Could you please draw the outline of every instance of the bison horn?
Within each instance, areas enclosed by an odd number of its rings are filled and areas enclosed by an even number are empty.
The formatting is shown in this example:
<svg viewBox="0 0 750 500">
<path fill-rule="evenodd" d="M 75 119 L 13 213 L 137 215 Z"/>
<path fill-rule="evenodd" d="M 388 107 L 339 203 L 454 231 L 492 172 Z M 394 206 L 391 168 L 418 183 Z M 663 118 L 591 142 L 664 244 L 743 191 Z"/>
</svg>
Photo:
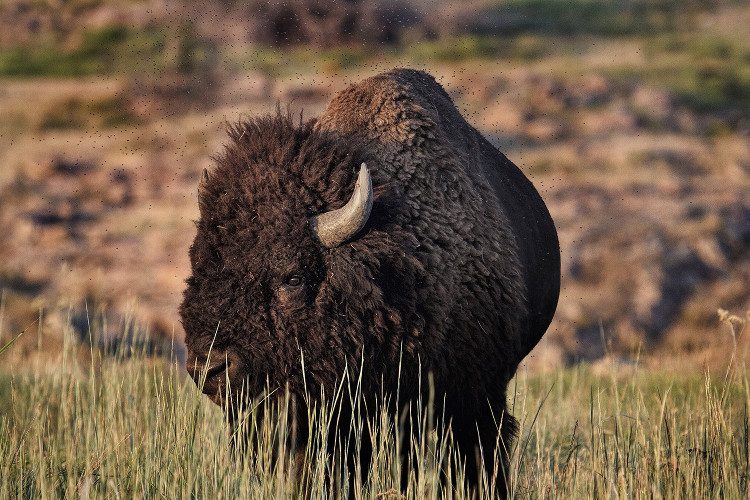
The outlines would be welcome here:
<svg viewBox="0 0 750 500">
<path fill-rule="evenodd" d="M 320 214 L 311 218 L 310 222 L 313 229 L 321 243 L 328 248 L 336 247 L 352 237 L 365 226 L 371 211 L 373 199 L 372 181 L 366 164 L 362 162 L 352 196 L 346 204 L 341 208 Z"/>
<path fill-rule="evenodd" d="M 205 191 L 209 178 L 208 170 L 205 167 L 202 171 L 198 187 L 199 192 Z"/>
</svg>

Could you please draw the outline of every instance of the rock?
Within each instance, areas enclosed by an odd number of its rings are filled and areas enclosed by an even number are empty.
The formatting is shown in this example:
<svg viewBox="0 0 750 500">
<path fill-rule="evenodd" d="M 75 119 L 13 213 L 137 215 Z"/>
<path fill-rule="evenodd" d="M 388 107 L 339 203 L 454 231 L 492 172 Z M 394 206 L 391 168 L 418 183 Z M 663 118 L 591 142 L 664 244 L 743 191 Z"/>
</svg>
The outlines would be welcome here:
<svg viewBox="0 0 750 500">
<path fill-rule="evenodd" d="M 95 298 L 88 297 L 85 301 L 70 312 L 70 323 L 80 342 L 90 345 L 99 349 L 105 354 L 113 356 L 119 359 L 125 359 L 134 355 L 159 356 L 183 362 L 185 357 L 184 347 L 181 342 L 174 342 L 163 322 L 157 322 L 152 325 L 146 325 L 125 314 L 119 313 L 110 307 L 102 305 L 97 306 Z"/>
<path fill-rule="evenodd" d="M 86 174 L 93 171 L 95 167 L 93 163 L 87 161 L 67 159 L 58 155 L 51 161 L 51 169 L 53 174 L 58 174 L 64 176 L 78 176 Z"/>
<path fill-rule="evenodd" d="M 285 82 L 278 82 L 274 91 L 275 98 L 285 102 L 304 103 L 310 103 L 321 102 L 327 99 L 331 93 L 331 87 L 327 85 L 310 82 L 304 82 L 289 81 Z"/>
<path fill-rule="evenodd" d="M 576 122 L 576 132 L 584 134 L 600 135 L 618 133 L 629 133 L 634 131 L 638 125 L 636 117 L 625 106 L 619 105 L 607 106 L 607 109 L 598 109 L 594 111 L 580 112 Z"/>
<path fill-rule="evenodd" d="M 663 89 L 640 85 L 636 87 L 631 96 L 631 103 L 633 110 L 639 118 L 639 125 L 662 128 L 668 128 L 673 118 L 673 99 L 671 94 Z"/>
<path fill-rule="evenodd" d="M 221 100 L 228 103 L 236 103 L 245 102 L 251 100 L 266 100 L 272 98 L 273 84 L 272 79 L 260 72 L 250 72 L 231 79 L 222 87 Z"/>
<path fill-rule="evenodd" d="M 690 151 L 678 150 L 667 148 L 656 148 L 645 153 L 643 163 L 653 166 L 663 165 L 679 176 L 693 176 L 705 174 L 707 170 L 706 166 Z"/>
<path fill-rule="evenodd" d="M 668 248 L 661 265 L 661 276 L 653 278 L 658 279 L 659 287 L 658 299 L 653 303 L 647 317 L 640 319 L 642 327 L 650 340 L 658 340 L 661 334 L 670 327 L 680 313 L 684 304 L 696 290 L 700 284 L 716 275 L 716 270 L 705 263 L 693 249 L 683 245 L 673 248 Z"/>
<path fill-rule="evenodd" d="M 732 206 L 723 210 L 721 214 L 724 222 L 722 230 L 719 236 L 719 243 L 724 250 L 725 254 L 729 259 L 734 260 L 747 256 L 750 251 L 750 204 L 739 202 Z"/>
<path fill-rule="evenodd" d="M 598 106 L 610 102 L 615 94 L 615 90 L 611 82 L 601 75 L 593 74 L 585 77 L 575 85 L 571 87 L 570 95 L 576 106 L 587 106 L 585 107 Z"/>
<path fill-rule="evenodd" d="M 525 134 L 532 139 L 541 142 L 545 142 L 559 140 L 565 137 L 568 133 L 568 129 L 563 121 L 551 118 L 539 118 L 528 124 L 525 128 Z"/>
<path fill-rule="evenodd" d="M 572 353 L 572 357 L 571 361 L 577 362 L 584 361 L 593 361 L 602 358 L 606 353 L 607 349 L 603 325 L 595 324 L 582 326 L 577 328 L 575 333 L 576 337 L 576 352 Z"/>
</svg>

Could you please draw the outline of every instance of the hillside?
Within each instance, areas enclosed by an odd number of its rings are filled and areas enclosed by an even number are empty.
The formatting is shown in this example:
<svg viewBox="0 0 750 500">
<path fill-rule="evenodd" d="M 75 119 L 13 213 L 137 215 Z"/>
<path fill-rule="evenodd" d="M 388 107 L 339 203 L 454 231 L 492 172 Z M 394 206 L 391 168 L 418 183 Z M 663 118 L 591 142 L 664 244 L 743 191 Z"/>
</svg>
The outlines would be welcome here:
<svg viewBox="0 0 750 500">
<path fill-rule="evenodd" d="M 462 10 L 446 10 L 438 24 L 426 23 L 422 3 L 408 3 L 410 15 L 393 36 L 370 46 L 361 39 L 369 24 L 344 32 L 334 45 L 310 36 L 287 44 L 256 37 L 252 27 L 261 14 L 243 11 L 233 2 L 167 8 L 162 2 L 1 2 L 0 7 L 0 285 L 2 292 L 0 344 L 31 325 L 9 354 L 11 364 L 58 350 L 66 324 L 85 340 L 92 328 L 103 338 L 118 336 L 130 328 L 145 328 L 168 343 L 182 336 L 176 310 L 188 271 L 187 250 L 193 236 L 198 175 L 223 144 L 223 125 L 244 115 L 271 112 L 278 104 L 313 118 L 332 94 L 348 83 L 396 65 L 429 70 L 444 85 L 466 117 L 530 177 L 546 201 L 559 229 L 563 259 L 563 287 L 558 311 L 548 335 L 528 363 L 545 370 L 583 360 L 595 362 L 611 351 L 622 359 L 675 367 L 724 364 L 734 345 L 728 328 L 719 326 L 719 307 L 743 317 L 750 307 L 750 7 L 745 2 L 705 3 L 629 2 L 619 9 L 609 2 L 580 2 L 590 7 L 585 22 L 570 16 L 556 1 L 478 2 Z M 463 20 L 449 31 L 450 20 Z"/>
</svg>

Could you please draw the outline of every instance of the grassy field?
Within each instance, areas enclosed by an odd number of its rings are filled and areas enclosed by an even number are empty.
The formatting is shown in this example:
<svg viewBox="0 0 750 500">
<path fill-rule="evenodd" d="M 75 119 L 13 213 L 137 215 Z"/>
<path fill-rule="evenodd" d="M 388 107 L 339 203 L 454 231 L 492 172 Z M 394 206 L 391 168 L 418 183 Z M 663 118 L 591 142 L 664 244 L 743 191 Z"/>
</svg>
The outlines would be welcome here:
<svg viewBox="0 0 750 500">
<path fill-rule="evenodd" d="M 341 44 L 274 45 L 248 37 L 254 15 L 238 7 L 252 2 L 164 2 L 153 0 L 0 1 L 0 299 L 0 497 L 294 497 L 305 483 L 312 498 L 334 497 L 351 486 L 341 466 L 344 449 L 372 439 L 376 457 L 363 484 L 355 484 L 357 498 L 462 498 L 469 496 L 451 438 L 419 424 L 408 469 L 409 487 L 401 492 L 399 424 L 383 413 L 357 424 L 358 441 L 330 450 L 322 447 L 336 406 L 314 411 L 306 468 L 296 471 L 286 442 L 293 428 L 284 405 L 266 410 L 258 447 L 239 456 L 232 449 L 233 435 L 220 409 L 203 397 L 179 365 L 150 355 L 174 341 L 179 352 L 183 333 L 177 312 L 189 271 L 188 248 L 195 232 L 197 179 L 226 141 L 225 122 L 274 111 L 279 104 L 308 118 L 318 115 L 337 91 L 372 74 L 400 66 L 424 69 L 438 78 L 465 118 L 524 171 L 542 195 L 557 225 L 563 261 L 561 298 L 552 326 L 511 385 L 509 400 L 522 428 L 513 449 L 509 489 L 514 497 L 750 498 L 748 341 L 740 329 L 749 320 L 715 313 L 720 307 L 745 316 L 750 302 L 750 2 L 731 0 L 476 0 L 457 12 L 419 0 L 445 29 L 430 35 L 407 32 L 399 42 L 382 45 L 357 38 Z M 93 331 L 119 346 L 86 343 Z M 139 328 L 153 332 L 152 343 L 132 338 Z M 167 11 L 157 7 L 184 3 L 186 8 Z M 478 497 L 488 496 L 485 478 Z"/>
<path fill-rule="evenodd" d="M 304 481 L 293 470 L 291 451 L 284 445 L 293 427 L 288 418 L 288 402 L 258 402 L 267 409 L 265 420 L 248 431 L 258 436 L 259 447 L 240 454 L 232 452 L 233 436 L 220 410 L 202 396 L 177 365 L 120 349 L 117 355 L 105 357 L 68 336 L 59 358 L 0 376 L 0 497 L 194 497 L 286 498 L 300 493 L 300 484 L 308 484 L 314 498 L 329 497 L 350 486 L 341 467 L 343 450 L 359 443 L 343 443 L 333 451 L 321 446 L 336 415 L 334 404 L 311 412 L 310 431 L 313 437 L 305 453 Z M 512 410 L 522 424 L 518 439 L 512 449 L 510 489 L 514 497 L 742 498 L 750 494 L 749 387 L 746 369 L 735 366 L 723 373 L 685 374 L 640 370 L 637 365 L 619 365 L 613 361 L 595 366 L 583 365 L 546 375 L 529 375 L 522 369 L 511 384 L 509 397 Z M 469 497 L 449 434 L 441 438 L 425 424 L 424 414 L 412 417 L 423 423 L 409 438 L 416 444 L 408 466 L 409 488 L 400 494 L 399 427 L 385 412 L 355 423 L 357 440 L 372 440 L 375 452 L 366 481 L 355 485 L 355 498 L 450 498 Z M 486 477 L 479 495 L 487 498 Z"/>
<path fill-rule="evenodd" d="M 400 66 L 427 70 L 445 88 L 465 118 L 524 172 L 540 192 L 558 229 L 563 265 L 560 303 L 553 322 L 535 357 L 545 371 L 579 361 L 598 362 L 606 348 L 625 359 L 639 354 L 643 366 L 663 366 L 667 356 L 685 368 L 721 365 L 727 357 L 725 337 L 713 334 L 718 307 L 742 314 L 750 308 L 750 232 L 750 66 L 750 3 L 662 0 L 615 2 L 608 0 L 482 0 L 462 12 L 481 24 L 452 22 L 448 11 L 441 22 L 449 29 L 437 37 L 405 36 L 400 42 L 377 46 L 370 43 L 271 45 L 245 37 L 254 16 L 147 9 L 158 1 L 78 0 L 67 2 L 34 2 L 28 18 L 16 19 L 8 2 L 0 2 L 0 228 L 0 299 L 8 331 L 19 331 L 45 308 L 42 334 L 64 321 L 65 309 L 71 305 L 79 333 L 86 306 L 100 311 L 115 331 L 128 314 L 131 302 L 138 302 L 136 323 L 166 338 L 183 336 L 177 311 L 189 270 L 188 249 L 195 232 L 197 182 L 201 171 L 214 165 L 211 159 L 226 143 L 225 122 L 273 112 L 277 104 L 310 119 L 320 114 L 336 92 L 371 75 Z M 42 22 L 54 11 L 62 24 L 43 36 L 7 38 L 11 28 Z M 208 2 L 217 6 L 246 2 Z"/>
</svg>

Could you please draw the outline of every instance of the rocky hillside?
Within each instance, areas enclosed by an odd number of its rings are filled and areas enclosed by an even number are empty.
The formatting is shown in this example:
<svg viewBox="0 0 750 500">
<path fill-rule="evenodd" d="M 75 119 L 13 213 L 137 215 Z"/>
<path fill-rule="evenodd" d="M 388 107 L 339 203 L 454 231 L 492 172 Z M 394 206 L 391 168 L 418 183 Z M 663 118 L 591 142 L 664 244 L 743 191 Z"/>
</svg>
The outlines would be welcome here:
<svg viewBox="0 0 750 500">
<path fill-rule="evenodd" d="M 742 34 L 750 24 L 750 8 L 734 5 L 694 12 L 689 31 L 665 27 L 656 35 L 600 33 L 590 25 L 574 36 L 512 24 L 508 35 L 446 35 L 377 51 L 352 46 L 345 49 L 277 48 L 246 40 L 232 46 L 194 31 L 162 28 L 157 21 L 176 14 L 167 10 L 144 10 L 144 2 L 126 2 L 118 9 L 108 2 L 92 2 L 84 24 L 100 31 L 81 31 L 75 22 L 61 44 L 42 46 L 37 40 L 0 49 L 0 155 L 0 344 L 26 329 L 12 352 L 14 361 L 57 351 L 66 330 L 84 340 L 105 343 L 144 328 L 156 335 L 155 350 L 182 337 L 176 309 L 188 271 L 187 250 L 193 236 L 198 175 L 222 145 L 224 123 L 242 115 L 269 112 L 279 103 L 310 118 L 320 111 L 329 97 L 346 83 L 394 66 L 419 66 L 436 75 L 467 118 L 529 175 L 544 197 L 558 226 L 563 254 L 563 289 L 555 322 L 529 364 L 541 368 L 581 361 L 595 361 L 610 351 L 625 360 L 639 357 L 655 364 L 678 358 L 694 366 L 727 362 L 734 344 L 728 330 L 718 324 L 717 309 L 723 308 L 743 317 L 750 308 L 750 38 Z M 2 22 L 31 14 L 21 8 L 10 19 L 5 1 Z"/>
</svg>

